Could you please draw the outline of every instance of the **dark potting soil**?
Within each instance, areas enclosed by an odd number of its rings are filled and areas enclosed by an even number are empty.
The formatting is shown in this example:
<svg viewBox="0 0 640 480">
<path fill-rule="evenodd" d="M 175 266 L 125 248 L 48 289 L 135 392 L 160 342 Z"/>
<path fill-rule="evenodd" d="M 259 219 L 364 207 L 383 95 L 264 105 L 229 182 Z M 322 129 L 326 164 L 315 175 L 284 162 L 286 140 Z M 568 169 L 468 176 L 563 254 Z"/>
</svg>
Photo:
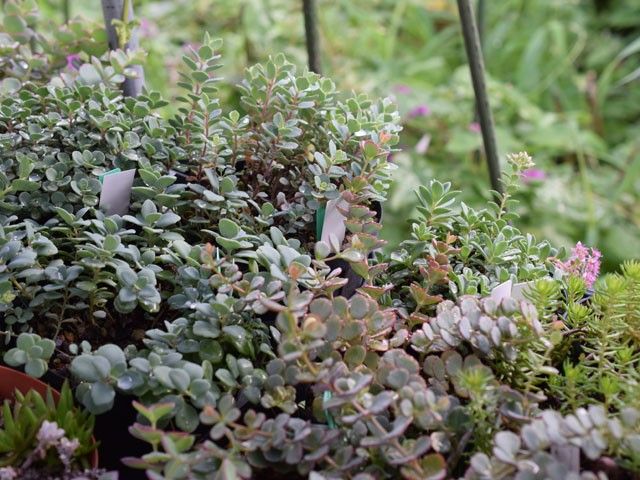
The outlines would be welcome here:
<svg viewBox="0 0 640 480">
<path fill-rule="evenodd" d="M 109 471 L 119 471 L 121 480 L 143 480 L 147 478 L 143 471 L 129 468 L 122 463 L 121 459 L 128 456 L 139 457 L 150 451 L 150 446 L 144 442 L 133 437 L 129 432 L 129 427 L 135 423 L 137 414 L 131 402 L 135 398 L 116 393 L 114 405 L 110 411 L 95 417 L 94 437 L 98 443 L 99 467 Z M 46 383 L 59 390 L 66 378 L 49 370 L 42 379 Z"/>
</svg>

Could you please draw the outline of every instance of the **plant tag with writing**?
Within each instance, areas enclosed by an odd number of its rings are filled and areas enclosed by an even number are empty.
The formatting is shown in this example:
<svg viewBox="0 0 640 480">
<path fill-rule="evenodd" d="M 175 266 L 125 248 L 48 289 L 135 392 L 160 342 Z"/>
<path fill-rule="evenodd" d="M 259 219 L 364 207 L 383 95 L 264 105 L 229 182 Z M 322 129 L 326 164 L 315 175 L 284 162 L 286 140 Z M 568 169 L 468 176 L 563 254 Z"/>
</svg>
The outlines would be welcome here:
<svg viewBox="0 0 640 480">
<path fill-rule="evenodd" d="M 108 174 L 103 177 L 102 183 L 102 189 L 100 197 L 99 207 L 104 210 L 107 215 L 115 215 L 113 214 L 123 215 L 127 213 L 129 209 L 130 200 L 133 183 L 136 171 L 134 168 L 126 171 Z"/>
</svg>

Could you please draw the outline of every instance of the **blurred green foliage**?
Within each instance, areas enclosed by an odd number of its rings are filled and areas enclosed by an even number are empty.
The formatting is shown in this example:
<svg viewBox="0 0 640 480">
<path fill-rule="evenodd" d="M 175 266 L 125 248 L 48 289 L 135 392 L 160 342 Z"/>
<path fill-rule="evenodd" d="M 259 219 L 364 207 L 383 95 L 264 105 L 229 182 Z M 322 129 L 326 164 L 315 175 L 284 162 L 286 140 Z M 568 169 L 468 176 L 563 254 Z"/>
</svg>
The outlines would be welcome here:
<svg viewBox="0 0 640 480">
<path fill-rule="evenodd" d="M 521 196 L 519 227 L 564 246 L 579 240 L 602 249 L 607 270 L 640 252 L 640 208 L 637 203 L 640 182 L 640 10 L 636 0 L 505 0 L 486 3 L 484 45 L 490 93 L 502 158 L 511 151 L 527 150 L 538 164 Z M 483 205 L 489 198 L 488 177 L 482 156 L 477 153 L 482 141 L 474 120 L 473 99 L 454 0 L 317 0 L 324 72 L 334 79 L 342 91 L 364 91 L 395 97 L 404 115 L 403 150 L 395 154 L 398 181 L 385 213 L 385 235 L 392 245 L 406 236 L 417 202 L 412 190 L 432 178 L 451 179 L 469 205 Z M 147 87 L 175 97 L 180 47 L 201 38 L 204 30 L 224 39 L 225 76 L 233 82 L 247 66 L 283 50 L 298 65 L 306 64 L 301 2 L 293 0 L 135 0 L 136 15 L 141 19 L 141 44 L 148 52 L 146 71 Z M 69 1 L 72 16 L 81 15 L 101 21 L 99 0 L 79 2 Z M 59 21 L 64 17 L 64 0 L 40 0 L 45 15 Z M 232 103 L 240 94 L 231 88 L 221 93 Z"/>
</svg>

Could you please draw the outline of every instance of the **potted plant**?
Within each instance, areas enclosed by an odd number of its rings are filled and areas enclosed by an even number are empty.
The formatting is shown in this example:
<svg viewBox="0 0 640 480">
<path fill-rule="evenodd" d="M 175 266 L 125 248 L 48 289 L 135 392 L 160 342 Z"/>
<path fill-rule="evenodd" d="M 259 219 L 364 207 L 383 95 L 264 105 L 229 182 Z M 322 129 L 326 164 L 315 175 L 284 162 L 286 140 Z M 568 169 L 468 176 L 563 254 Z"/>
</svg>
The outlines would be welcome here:
<svg viewBox="0 0 640 480">
<path fill-rule="evenodd" d="M 76 399 L 114 429 L 106 450 L 119 460 L 131 437 L 140 441 L 148 451 L 128 451 L 126 463 L 153 478 L 248 478 L 281 475 L 296 478 L 537 478 L 596 478 L 613 463 L 623 473 L 638 471 L 640 417 L 634 403 L 638 382 L 637 315 L 638 265 L 625 265 L 622 274 L 599 279 L 590 303 L 581 302 L 597 271 L 595 251 L 575 248 L 571 256 L 513 227 L 517 183 L 533 161 L 524 153 L 509 156 L 503 177 L 505 193 L 479 210 L 458 202 L 451 185 L 433 180 L 418 191 L 420 206 L 410 237 L 389 253 L 382 252 L 376 204 L 384 200 L 392 175 L 388 155 L 397 141 L 397 114 L 388 100 L 372 101 L 361 95 L 341 99 L 331 81 L 309 72 L 300 73 L 280 55 L 248 70 L 240 87 L 242 108 L 232 111 L 216 99 L 219 42 L 206 36 L 201 46 L 185 53 L 178 113 L 167 120 L 156 112 L 168 103 L 153 91 L 126 100 L 106 78 L 117 70 L 98 60 L 46 88 L 27 79 L 0 100 L 0 291 L 3 334 L 8 341 L 2 360 L 37 377 L 49 370 L 74 381 Z M 506 282 L 528 285 L 520 293 L 491 294 Z"/>
<path fill-rule="evenodd" d="M 155 327 L 169 321 L 184 325 L 192 338 L 177 346 L 200 389 L 197 403 L 212 402 L 211 380 L 201 373 L 202 360 L 220 366 L 222 349 L 241 354 L 268 355 L 268 326 L 256 320 L 273 315 L 262 302 L 281 300 L 291 265 L 304 270 L 296 281 L 307 289 L 344 289 L 346 269 L 353 269 L 352 278 L 367 275 L 369 254 L 381 245 L 373 207 L 384 197 L 391 165 L 385 159 L 397 137 L 396 114 L 389 102 L 372 102 L 361 96 L 342 103 L 332 82 L 311 73 L 298 74 L 281 55 L 250 71 L 243 86 L 245 115 L 232 111 L 223 116 L 214 97 L 219 43 L 206 37 L 203 46 L 185 56 L 184 109 L 168 122 L 153 112 L 167 103 L 153 92 L 125 101 L 107 79 L 121 71 L 97 60 L 66 73 L 63 88 L 54 77 L 52 89 L 39 89 L 33 78 L 22 77 L 16 91 L 3 96 L 0 124 L 3 164 L 0 181 L 6 188 L 1 202 L 3 265 L 0 275 L 4 335 L 9 345 L 3 360 L 40 378 L 47 371 L 65 378 L 72 360 L 77 378 L 101 385 L 77 389 L 78 398 L 96 414 L 108 410 L 116 401 L 115 390 L 158 399 L 177 393 L 170 382 L 147 384 L 138 371 L 122 370 L 136 349 L 163 342 L 163 332 Z M 222 276 L 269 270 L 269 276 L 259 275 L 239 311 L 214 311 L 210 305 L 211 291 L 198 293 L 212 269 L 201 264 L 202 258 L 215 258 Z M 137 172 L 126 211 L 113 215 L 100 203 L 114 169 Z M 317 245 L 316 212 L 329 202 L 339 200 L 343 233 Z M 195 409 L 183 400 L 175 416 L 183 429 L 195 428 Z M 30 350 L 15 344 L 22 338 L 47 347 Z M 88 358 L 103 358 L 90 366 L 91 371 L 81 368 Z M 66 119 L 53 125 L 52 119 Z"/>
<path fill-rule="evenodd" d="M 52 389 L 42 382 L 10 368 L 0 367 L 1 388 L 0 394 L 3 404 L 0 432 L 0 474 L 1 478 L 46 478 L 55 474 L 57 478 L 75 478 L 80 472 L 87 478 L 106 479 L 105 472 L 98 470 L 98 458 L 95 441 L 92 437 L 93 423 L 93 416 L 74 407 L 71 389 L 66 383 L 60 392 Z"/>
</svg>

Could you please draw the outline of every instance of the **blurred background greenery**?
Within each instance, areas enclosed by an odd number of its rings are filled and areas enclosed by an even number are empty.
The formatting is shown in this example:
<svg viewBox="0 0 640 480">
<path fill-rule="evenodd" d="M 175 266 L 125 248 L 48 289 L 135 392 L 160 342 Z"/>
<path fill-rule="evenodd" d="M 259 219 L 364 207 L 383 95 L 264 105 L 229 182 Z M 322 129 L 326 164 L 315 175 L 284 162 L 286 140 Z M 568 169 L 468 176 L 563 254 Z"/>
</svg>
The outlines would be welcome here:
<svg viewBox="0 0 640 480">
<path fill-rule="evenodd" d="M 640 256 L 640 1 L 636 0 L 486 0 L 484 46 L 490 94 L 501 154 L 526 149 L 538 165 L 526 175 L 521 196 L 520 227 L 561 245 L 572 245 L 578 240 L 603 250 L 606 270 L 626 259 Z M 484 159 L 475 154 L 482 144 L 478 126 L 474 121 L 473 94 L 466 65 L 455 0 L 318 0 L 323 73 L 333 78 L 342 90 L 395 97 L 405 125 L 400 151 L 395 154 L 397 181 L 384 213 L 385 236 L 392 246 L 408 234 L 408 222 L 416 203 L 412 189 L 432 178 L 452 181 L 467 203 L 479 207 L 489 198 L 489 184 Z M 160 90 L 168 99 L 176 95 L 177 67 L 185 45 L 198 42 L 205 30 L 224 39 L 224 75 L 232 86 L 245 67 L 282 50 L 301 67 L 306 66 L 301 0 L 136 0 L 133 7 L 141 21 L 141 46 L 149 52 L 145 72 L 148 89 Z M 99 0 L 68 1 L 71 13 L 102 21 Z M 63 0 L 40 0 L 45 18 L 64 20 Z M 221 92 L 227 102 L 238 103 L 238 91 L 231 86 Z"/>
</svg>

